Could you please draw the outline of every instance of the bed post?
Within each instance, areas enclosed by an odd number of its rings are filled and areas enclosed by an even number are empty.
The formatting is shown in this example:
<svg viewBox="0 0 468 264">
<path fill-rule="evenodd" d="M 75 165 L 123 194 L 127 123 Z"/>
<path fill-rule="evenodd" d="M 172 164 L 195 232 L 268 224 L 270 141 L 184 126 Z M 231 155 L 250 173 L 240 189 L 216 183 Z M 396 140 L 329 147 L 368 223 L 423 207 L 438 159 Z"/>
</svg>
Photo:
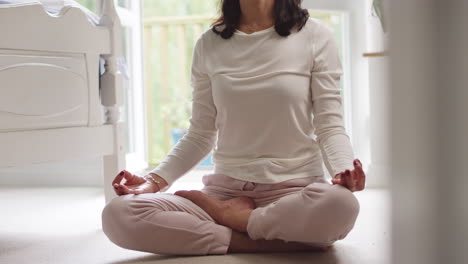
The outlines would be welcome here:
<svg viewBox="0 0 468 264">
<path fill-rule="evenodd" d="M 115 9 L 114 0 L 102 0 L 100 25 L 108 28 L 110 32 L 111 44 L 110 54 L 104 54 L 105 64 L 105 72 L 101 77 L 101 91 L 102 103 L 106 108 L 107 112 L 106 115 L 107 119 L 106 123 L 113 126 L 114 140 L 114 150 L 113 155 L 103 156 L 104 189 L 105 199 L 106 205 L 116 195 L 111 185 L 112 181 L 119 172 L 125 168 L 124 134 L 124 130 L 123 122 L 119 122 L 120 114 L 119 108 L 122 104 L 122 98 L 123 94 L 122 87 L 122 77 L 118 65 L 118 61 L 122 54 L 122 30 L 120 20 Z"/>
</svg>

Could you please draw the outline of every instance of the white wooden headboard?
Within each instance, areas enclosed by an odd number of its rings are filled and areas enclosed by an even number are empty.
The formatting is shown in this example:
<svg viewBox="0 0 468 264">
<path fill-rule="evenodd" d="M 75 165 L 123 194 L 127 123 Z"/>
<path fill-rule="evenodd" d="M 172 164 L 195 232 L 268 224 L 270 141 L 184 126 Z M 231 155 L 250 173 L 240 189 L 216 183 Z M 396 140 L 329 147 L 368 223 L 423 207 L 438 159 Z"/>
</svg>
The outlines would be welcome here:
<svg viewBox="0 0 468 264">
<path fill-rule="evenodd" d="M 122 103 L 122 80 L 118 67 L 118 60 L 121 55 L 121 25 L 114 4 L 114 0 L 102 0 L 100 25 L 91 24 L 81 9 L 74 7 L 64 7 L 58 15 L 49 15 L 40 4 L 16 5 L 0 5 L 0 148 L 0 167 L 12 167 L 31 164 L 103 156 L 105 202 L 115 196 L 111 183 L 114 177 L 125 168 L 124 149 L 123 124 L 119 119 L 119 107 Z M 105 59 L 105 74 L 99 76 L 100 56 Z M 104 111 L 107 115 L 102 118 Z"/>
<path fill-rule="evenodd" d="M 120 55 L 120 24 L 113 5 L 113 0 L 103 1 L 101 25 L 97 26 L 90 23 L 83 12 L 78 8 L 65 6 L 57 16 L 49 15 L 40 4 L 18 5 L 0 5 L 0 121 L 0 131 L 76 126 L 93 126 L 102 124 L 99 80 L 99 58 L 102 54 L 106 59 L 107 74 L 101 80 L 102 103 L 111 111 L 110 119 L 116 119 L 118 114 L 113 106 L 121 101 L 119 74 L 117 67 L 117 59 Z"/>
</svg>

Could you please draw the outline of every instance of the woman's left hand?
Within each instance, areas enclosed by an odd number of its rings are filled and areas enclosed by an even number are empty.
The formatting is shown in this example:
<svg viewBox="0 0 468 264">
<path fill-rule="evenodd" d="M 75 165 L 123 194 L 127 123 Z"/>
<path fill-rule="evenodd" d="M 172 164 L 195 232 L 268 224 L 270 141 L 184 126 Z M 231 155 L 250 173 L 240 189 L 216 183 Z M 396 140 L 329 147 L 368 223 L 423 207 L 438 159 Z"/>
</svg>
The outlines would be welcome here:
<svg viewBox="0 0 468 264">
<path fill-rule="evenodd" d="M 352 192 L 359 191 L 363 190 L 365 186 L 365 182 L 366 176 L 362 168 L 362 165 L 358 158 L 353 161 L 354 169 L 352 170 L 347 170 L 336 175 L 332 180 L 332 184 L 338 184 L 343 186 L 347 188 Z"/>
</svg>

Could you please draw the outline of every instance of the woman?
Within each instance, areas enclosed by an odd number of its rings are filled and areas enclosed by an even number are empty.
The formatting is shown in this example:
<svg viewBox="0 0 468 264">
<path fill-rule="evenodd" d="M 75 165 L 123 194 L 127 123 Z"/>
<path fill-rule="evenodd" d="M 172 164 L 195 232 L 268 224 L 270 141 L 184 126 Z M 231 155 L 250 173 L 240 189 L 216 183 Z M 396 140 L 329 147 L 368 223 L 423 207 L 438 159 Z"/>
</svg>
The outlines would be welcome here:
<svg viewBox="0 0 468 264">
<path fill-rule="evenodd" d="M 192 66 L 191 83 L 193 90 L 193 107 L 188 132 L 173 148 L 159 166 L 143 177 L 124 171 L 115 177 L 113 185 L 118 195 L 104 209 L 102 214 L 103 230 L 110 240 L 124 248 L 161 254 L 186 254 L 190 255 L 223 254 L 232 252 L 296 251 L 326 249 L 336 241 L 345 237 L 353 227 L 359 211 L 359 204 L 352 192 L 364 189 L 365 176 L 360 161 L 353 158 L 353 150 L 343 125 L 339 81 L 342 71 L 337 48 L 330 30 L 315 19 L 309 18 L 307 10 L 300 8 L 301 0 L 225 0 L 221 2 L 222 16 L 196 42 Z M 215 166 L 214 173 L 203 176 L 204 188 L 200 191 L 178 191 L 174 194 L 161 193 L 206 157 L 215 146 L 213 157 Z M 331 184 L 325 181 L 322 162 L 333 177 Z"/>
</svg>

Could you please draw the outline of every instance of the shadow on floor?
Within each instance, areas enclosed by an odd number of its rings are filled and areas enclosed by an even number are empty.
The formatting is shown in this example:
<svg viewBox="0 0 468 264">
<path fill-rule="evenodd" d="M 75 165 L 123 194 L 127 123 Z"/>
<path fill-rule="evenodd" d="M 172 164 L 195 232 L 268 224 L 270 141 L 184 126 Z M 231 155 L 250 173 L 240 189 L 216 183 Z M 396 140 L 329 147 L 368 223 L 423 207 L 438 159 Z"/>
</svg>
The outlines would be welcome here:
<svg viewBox="0 0 468 264">
<path fill-rule="evenodd" d="M 189 264 L 202 263 L 207 264 L 211 263 L 236 264 L 248 263 L 263 264 L 290 263 L 306 263 L 310 264 L 314 263 L 327 264 L 333 264 L 338 263 L 338 260 L 335 247 L 332 247 L 328 252 L 303 252 L 281 253 L 243 253 L 220 255 L 196 256 L 180 256 L 158 255 L 154 255 L 139 257 L 129 260 L 112 262 L 111 264 L 128 264 L 147 263 L 170 264 L 174 264 L 178 263 Z"/>
</svg>

